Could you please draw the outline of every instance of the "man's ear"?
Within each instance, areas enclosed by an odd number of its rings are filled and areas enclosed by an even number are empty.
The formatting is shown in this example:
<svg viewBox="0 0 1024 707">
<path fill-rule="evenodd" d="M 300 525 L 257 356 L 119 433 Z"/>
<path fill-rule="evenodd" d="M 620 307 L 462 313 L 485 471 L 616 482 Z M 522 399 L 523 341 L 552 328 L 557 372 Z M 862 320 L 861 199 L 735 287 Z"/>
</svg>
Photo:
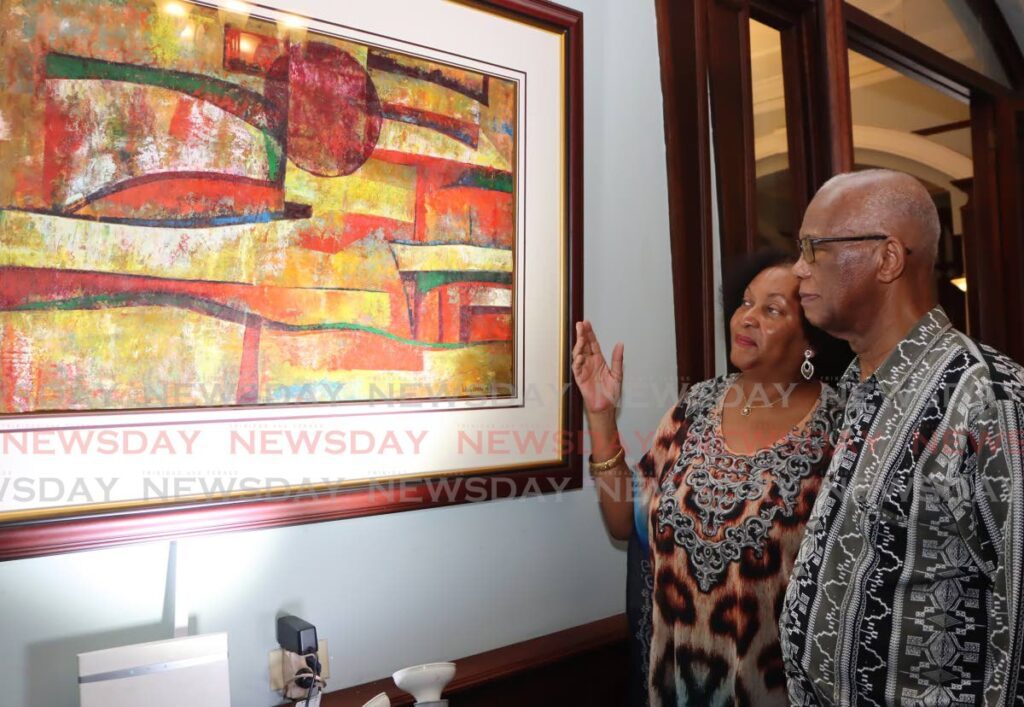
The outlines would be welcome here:
<svg viewBox="0 0 1024 707">
<path fill-rule="evenodd" d="M 878 264 L 877 277 L 879 281 L 887 284 L 891 283 L 901 277 L 906 267 L 906 249 L 900 241 L 894 238 L 889 238 L 879 250 L 877 257 L 881 260 Z"/>
</svg>

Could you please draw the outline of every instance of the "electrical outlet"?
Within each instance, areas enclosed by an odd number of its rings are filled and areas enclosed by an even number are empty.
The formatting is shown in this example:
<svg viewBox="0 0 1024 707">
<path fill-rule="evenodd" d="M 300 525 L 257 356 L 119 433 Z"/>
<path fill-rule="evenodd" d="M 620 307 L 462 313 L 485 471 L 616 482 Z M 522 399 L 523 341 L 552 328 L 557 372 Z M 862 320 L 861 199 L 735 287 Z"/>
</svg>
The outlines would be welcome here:
<svg viewBox="0 0 1024 707">
<path fill-rule="evenodd" d="M 304 658 L 294 653 L 278 648 L 269 652 L 269 672 L 271 689 L 278 692 L 284 693 L 285 687 L 300 669 L 306 667 Z M 325 680 L 329 679 L 330 675 L 328 643 L 326 639 L 319 639 L 318 644 L 318 659 L 321 664 L 321 677 Z M 291 695 L 287 694 L 283 696 L 305 697 L 305 690 L 300 694 Z"/>
</svg>

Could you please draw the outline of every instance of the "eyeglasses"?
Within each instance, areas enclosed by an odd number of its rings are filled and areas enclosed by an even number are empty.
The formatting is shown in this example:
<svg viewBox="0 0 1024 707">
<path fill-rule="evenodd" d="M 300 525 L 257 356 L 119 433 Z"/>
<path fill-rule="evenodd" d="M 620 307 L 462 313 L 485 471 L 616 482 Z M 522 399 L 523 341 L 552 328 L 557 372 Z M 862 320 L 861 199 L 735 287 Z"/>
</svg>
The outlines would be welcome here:
<svg viewBox="0 0 1024 707">
<path fill-rule="evenodd" d="M 824 243 L 874 241 L 887 240 L 890 236 L 883 234 L 866 234 L 868 235 L 837 237 L 822 237 L 814 238 L 810 237 L 798 238 L 797 240 L 802 257 L 808 264 L 815 263 L 815 246 Z M 909 255 L 911 251 L 908 247 L 906 250 Z"/>
</svg>

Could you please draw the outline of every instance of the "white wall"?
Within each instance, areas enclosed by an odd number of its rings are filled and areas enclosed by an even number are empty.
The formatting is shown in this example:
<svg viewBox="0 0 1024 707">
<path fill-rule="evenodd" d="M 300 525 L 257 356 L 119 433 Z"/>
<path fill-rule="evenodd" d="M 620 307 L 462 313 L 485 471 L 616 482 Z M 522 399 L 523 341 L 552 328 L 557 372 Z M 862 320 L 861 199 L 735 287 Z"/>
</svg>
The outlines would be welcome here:
<svg viewBox="0 0 1024 707">
<path fill-rule="evenodd" d="M 405 665 L 472 654 L 608 616 L 623 610 L 625 555 L 605 534 L 591 487 L 559 497 L 511 500 L 296 527 L 184 539 L 177 546 L 177 582 L 199 632 L 226 631 L 229 635 L 233 704 L 242 707 L 277 704 L 268 686 L 267 654 L 274 646 L 275 616 L 287 611 L 312 621 L 331 646 L 331 689 L 375 679 Z M 626 341 L 626 395 L 621 424 L 627 435 L 650 431 L 674 396 L 674 345 L 661 96 L 653 3 L 618 0 L 567 0 L 585 13 L 585 112 L 586 122 L 585 309 L 609 352 L 615 339 Z M 0 703 L 6 707 L 60 707 L 77 705 L 75 653 L 171 636 L 173 613 L 168 600 L 175 577 L 168 577 L 169 543 L 151 543 L 78 554 L 0 563 Z"/>
</svg>

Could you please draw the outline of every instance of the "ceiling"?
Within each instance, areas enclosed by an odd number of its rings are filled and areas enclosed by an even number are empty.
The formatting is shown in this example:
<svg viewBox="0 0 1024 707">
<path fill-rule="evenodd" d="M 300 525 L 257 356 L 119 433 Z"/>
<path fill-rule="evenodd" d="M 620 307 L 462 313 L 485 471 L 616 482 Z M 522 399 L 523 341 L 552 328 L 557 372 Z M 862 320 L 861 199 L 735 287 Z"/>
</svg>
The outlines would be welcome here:
<svg viewBox="0 0 1024 707">
<path fill-rule="evenodd" d="M 952 180 L 970 175 L 972 152 L 968 104 L 851 50 L 849 64 L 855 147 L 865 158 L 873 152 L 892 152 L 912 161 L 927 160 Z M 950 57 L 1008 86 L 1008 77 L 979 19 L 970 8 L 970 0 L 847 0 L 854 5 Z M 750 30 L 756 153 L 760 174 L 782 167 L 768 158 L 785 150 L 785 124 L 781 53 L 778 31 L 753 21 Z M 1024 0 L 996 0 L 1015 35 L 1024 52 Z"/>
<path fill-rule="evenodd" d="M 848 0 L 849 4 L 868 13 L 947 56 L 1005 85 L 1010 85 L 997 53 L 981 21 L 968 0 Z M 1007 4 L 1020 6 L 1024 0 L 1007 0 Z"/>
</svg>

